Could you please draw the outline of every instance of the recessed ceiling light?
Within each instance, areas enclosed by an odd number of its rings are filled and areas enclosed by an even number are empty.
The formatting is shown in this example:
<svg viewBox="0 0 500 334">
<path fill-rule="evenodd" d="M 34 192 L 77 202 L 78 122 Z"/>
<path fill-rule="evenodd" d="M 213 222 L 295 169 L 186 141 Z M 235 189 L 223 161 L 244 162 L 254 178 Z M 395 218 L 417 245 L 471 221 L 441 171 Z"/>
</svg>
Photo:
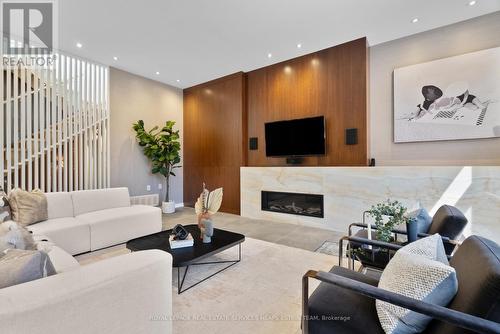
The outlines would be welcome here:
<svg viewBox="0 0 500 334">
<path fill-rule="evenodd" d="M 414 18 L 412 21 L 412 23 L 416 23 L 420 20 L 418 18 Z"/>
<path fill-rule="evenodd" d="M 76 46 L 79 48 L 82 48 L 84 46 L 79 42 L 77 44 L 76 42 Z"/>
<path fill-rule="evenodd" d="M 476 5 L 477 1 L 470 1 L 468 4 L 469 6 L 473 6 Z"/>
<path fill-rule="evenodd" d="M 268 53 L 267 56 L 268 58 L 272 58 L 272 54 L 270 53 Z"/>
<path fill-rule="evenodd" d="M 113 58 L 116 62 L 118 59 L 118 57 L 114 56 Z"/>
<path fill-rule="evenodd" d="M 179 83 L 180 81 L 180 79 L 178 79 L 175 81 Z"/>
<path fill-rule="evenodd" d="M 160 75 L 160 72 L 158 71 L 157 70 L 156 75 Z"/>
<path fill-rule="evenodd" d="M 302 46 L 301 42 L 300 44 L 299 42 L 297 45 L 297 49 L 298 47 L 300 49 Z"/>
</svg>

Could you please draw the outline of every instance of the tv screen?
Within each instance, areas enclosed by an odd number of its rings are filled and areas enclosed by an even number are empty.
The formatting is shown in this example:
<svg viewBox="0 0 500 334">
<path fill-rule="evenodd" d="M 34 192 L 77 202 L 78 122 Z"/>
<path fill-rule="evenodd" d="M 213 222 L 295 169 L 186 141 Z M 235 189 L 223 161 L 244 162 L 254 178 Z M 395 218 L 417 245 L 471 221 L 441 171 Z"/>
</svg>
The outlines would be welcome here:
<svg viewBox="0 0 500 334">
<path fill-rule="evenodd" d="M 324 116 L 267 123 L 265 125 L 266 156 L 270 157 L 323 155 L 325 154 L 325 121 Z"/>
</svg>

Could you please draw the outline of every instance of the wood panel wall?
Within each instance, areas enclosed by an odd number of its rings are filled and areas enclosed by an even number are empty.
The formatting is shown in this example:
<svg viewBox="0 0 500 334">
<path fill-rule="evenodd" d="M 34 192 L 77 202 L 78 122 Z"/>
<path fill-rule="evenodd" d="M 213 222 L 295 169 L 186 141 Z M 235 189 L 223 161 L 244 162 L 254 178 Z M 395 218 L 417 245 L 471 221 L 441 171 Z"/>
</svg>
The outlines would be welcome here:
<svg viewBox="0 0 500 334">
<path fill-rule="evenodd" d="M 285 158 L 268 158 L 265 154 L 265 143 L 264 124 L 268 122 L 324 115 L 326 119 L 327 151 L 326 156 L 305 158 L 303 166 L 366 166 L 368 161 L 368 83 L 368 51 L 366 38 L 354 41 L 247 73 L 238 73 L 189 88 L 184 90 L 184 162 L 184 205 L 193 207 L 205 181 L 209 189 L 224 187 L 224 198 L 221 211 L 240 214 L 240 166 L 280 166 L 286 164 Z M 345 132 L 347 128 L 358 128 L 358 145 L 345 145 Z M 249 150 L 250 137 L 258 137 L 258 150 Z"/>
<path fill-rule="evenodd" d="M 367 98 L 368 51 L 366 38 L 357 40 L 247 73 L 248 129 L 248 137 L 258 137 L 258 150 L 249 150 L 248 155 L 248 166 L 282 166 L 286 164 L 285 158 L 267 158 L 265 152 L 265 141 L 264 124 L 268 122 L 324 115 L 326 120 L 327 151 L 325 156 L 304 158 L 303 166 L 366 166 L 368 161 Z M 358 128 L 358 145 L 345 145 L 345 132 L 346 128 Z"/>
<path fill-rule="evenodd" d="M 240 213 L 240 167 L 247 164 L 247 152 L 246 147 L 247 133 L 245 93 L 245 74 L 241 72 L 189 88 L 184 90 L 184 141 L 183 145 L 184 189 L 184 205 L 193 206 L 202 189 L 203 181 L 210 190 L 220 187 L 224 187 L 224 196 L 221 211 L 238 214 Z"/>
</svg>

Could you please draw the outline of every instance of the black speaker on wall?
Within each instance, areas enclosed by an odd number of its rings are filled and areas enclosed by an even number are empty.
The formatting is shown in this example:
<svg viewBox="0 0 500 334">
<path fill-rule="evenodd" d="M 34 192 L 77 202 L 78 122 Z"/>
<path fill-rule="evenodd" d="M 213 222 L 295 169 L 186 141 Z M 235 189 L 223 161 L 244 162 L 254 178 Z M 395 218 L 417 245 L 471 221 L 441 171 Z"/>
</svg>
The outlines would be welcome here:
<svg viewBox="0 0 500 334">
<path fill-rule="evenodd" d="M 358 144 L 358 129 L 356 128 L 349 128 L 351 129 L 346 129 L 346 133 L 345 138 L 346 145 L 354 145 Z"/>
<path fill-rule="evenodd" d="M 252 150 L 257 150 L 258 148 L 258 138 L 256 137 L 252 137 L 251 139 L 250 137 L 249 144 L 249 149 Z"/>
</svg>

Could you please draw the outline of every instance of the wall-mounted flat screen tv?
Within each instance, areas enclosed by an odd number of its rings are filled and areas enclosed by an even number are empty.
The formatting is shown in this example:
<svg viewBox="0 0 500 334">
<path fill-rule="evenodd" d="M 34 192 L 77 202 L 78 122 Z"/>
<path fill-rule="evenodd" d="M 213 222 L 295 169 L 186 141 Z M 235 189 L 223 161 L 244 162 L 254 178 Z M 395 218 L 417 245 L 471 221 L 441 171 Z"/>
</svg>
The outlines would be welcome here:
<svg viewBox="0 0 500 334">
<path fill-rule="evenodd" d="M 325 145 L 325 120 L 324 116 L 316 117 L 265 123 L 266 156 L 271 157 L 286 157 L 301 156 L 324 155 L 326 150 Z"/>
</svg>

